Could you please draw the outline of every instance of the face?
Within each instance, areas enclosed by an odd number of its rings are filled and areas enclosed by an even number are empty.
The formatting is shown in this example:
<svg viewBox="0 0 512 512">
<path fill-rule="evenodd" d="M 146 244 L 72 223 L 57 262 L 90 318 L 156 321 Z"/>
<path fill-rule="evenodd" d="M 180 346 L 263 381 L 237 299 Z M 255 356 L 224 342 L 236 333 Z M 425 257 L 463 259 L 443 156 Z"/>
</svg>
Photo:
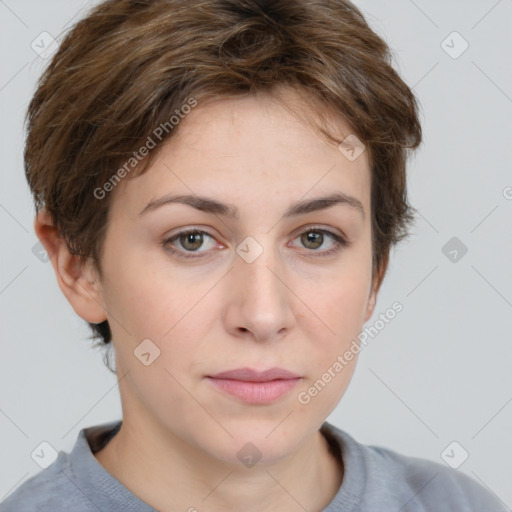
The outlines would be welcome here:
<svg viewBox="0 0 512 512">
<path fill-rule="evenodd" d="M 124 422 L 181 441 L 220 460 L 236 463 L 238 450 L 251 441 L 269 463 L 290 455 L 315 433 L 346 391 L 354 369 L 356 356 L 340 370 L 335 361 L 349 348 L 371 314 L 375 299 L 371 271 L 370 174 L 366 151 L 353 161 L 269 96 L 253 96 L 245 99 L 222 100 L 196 108 L 181 122 L 179 135 L 167 142 L 149 169 L 141 176 L 124 180 L 114 189 L 102 260 L 104 275 L 99 294 L 112 330 L 122 399 Z M 299 377 L 286 382 L 251 384 L 208 378 L 218 373 L 241 368 L 263 371 L 272 368 L 284 369 Z M 334 194 L 350 196 L 360 202 L 360 208 L 346 202 L 331 203 L 330 207 L 289 210 L 295 205 Z M 192 195 L 196 206 L 182 202 L 160 201 L 163 197 Z M 227 209 L 208 203 L 200 203 L 198 197 L 228 205 Z M 340 133 L 348 135 L 351 130 L 340 122 Z"/>
</svg>

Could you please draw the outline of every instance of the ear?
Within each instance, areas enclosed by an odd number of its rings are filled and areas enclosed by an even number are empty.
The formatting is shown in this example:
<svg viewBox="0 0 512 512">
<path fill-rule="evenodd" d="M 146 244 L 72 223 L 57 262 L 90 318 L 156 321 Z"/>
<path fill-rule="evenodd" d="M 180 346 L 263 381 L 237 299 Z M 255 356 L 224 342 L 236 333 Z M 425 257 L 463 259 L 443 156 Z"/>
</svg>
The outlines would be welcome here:
<svg viewBox="0 0 512 512">
<path fill-rule="evenodd" d="M 102 304 L 101 287 L 97 274 L 90 263 L 83 265 L 78 256 L 71 253 L 64 239 L 53 224 L 52 216 L 44 209 L 37 213 L 34 223 L 34 229 L 37 236 L 43 245 L 53 266 L 59 287 L 77 314 L 86 321 L 93 323 L 100 323 L 107 319 L 106 310 Z"/>
<path fill-rule="evenodd" d="M 378 293 L 386 272 L 389 260 L 389 254 L 387 254 L 383 260 L 379 268 L 373 277 L 371 287 L 364 319 L 363 323 L 366 323 L 372 315 L 374 311 L 376 303 Z"/>
</svg>

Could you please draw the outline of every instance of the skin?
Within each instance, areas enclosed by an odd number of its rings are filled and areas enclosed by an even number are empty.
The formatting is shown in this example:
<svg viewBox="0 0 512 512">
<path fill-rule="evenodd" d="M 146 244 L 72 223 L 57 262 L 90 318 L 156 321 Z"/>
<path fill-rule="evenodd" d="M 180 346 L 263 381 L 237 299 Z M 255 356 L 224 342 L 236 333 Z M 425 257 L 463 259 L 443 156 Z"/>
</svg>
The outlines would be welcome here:
<svg viewBox="0 0 512 512">
<path fill-rule="evenodd" d="M 316 382 L 350 346 L 372 314 L 383 273 L 371 276 L 370 171 L 367 152 L 351 162 L 331 143 L 270 96 L 261 94 L 239 99 L 221 99 L 196 108 L 181 122 L 177 136 L 169 140 L 145 174 L 123 181 L 114 189 L 101 263 L 104 279 L 100 279 L 92 264 L 79 265 L 53 227 L 50 216 L 42 210 L 35 219 L 35 229 L 51 259 L 61 289 L 78 315 L 94 324 L 108 319 L 112 329 L 124 422 L 119 433 L 95 456 L 101 465 L 142 500 L 161 511 L 321 511 L 331 501 L 342 483 L 343 469 L 331 455 L 319 428 L 347 390 L 355 367 L 357 356 L 307 405 L 299 403 L 298 394 Z M 269 405 L 247 404 L 214 388 L 204 376 L 240 367 L 262 370 L 276 366 L 298 373 L 303 379 L 292 391 Z M 207 196 L 239 207 L 238 220 L 199 211 L 185 204 L 170 204 L 139 215 L 148 202 L 169 193 Z M 283 220 L 281 216 L 293 202 L 327 195 L 335 191 L 350 194 L 363 204 L 365 215 L 345 203 Z M 350 240 L 350 245 L 327 257 L 319 255 L 336 245 L 328 234 L 317 242 L 307 240 L 312 228 L 329 230 Z M 251 264 L 236 254 L 237 246 L 250 235 L 264 250 Z M 150 338 L 161 354 L 147 367 L 133 353 L 142 340 Z M 249 441 L 263 454 L 258 464 L 246 468 L 236 454 Z M 189 226 L 209 232 L 200 242 L 183 236 L 163 248 L 162 242 Z M 168 252 L 169 246 L 186 254 L 201 254 L 200 258 L 181 258 Z M 342 139 L 351 129 L 341 120 L 336 120 Z"/>
</svg>

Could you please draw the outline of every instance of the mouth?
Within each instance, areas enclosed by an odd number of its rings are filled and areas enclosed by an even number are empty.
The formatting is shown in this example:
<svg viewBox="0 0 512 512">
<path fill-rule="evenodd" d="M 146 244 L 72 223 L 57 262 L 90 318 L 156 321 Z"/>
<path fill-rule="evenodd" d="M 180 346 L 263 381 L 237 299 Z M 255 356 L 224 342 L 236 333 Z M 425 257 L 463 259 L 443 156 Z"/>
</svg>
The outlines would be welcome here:
<svg viewBox="0 0 512 512">
<path fill-rule="evenodd" d="M 273 368 L 261 372 L 253 370 L 249 368 L 238 368 L 240 369 L 230 370 L 205 377 L 217 390 L 234 397 L 246 403 L 253 404 L 266 404 L 274 402 L 283 397 L 303 379 L 300 376 L 287 370 L 280 368 Z"/>
</svg>

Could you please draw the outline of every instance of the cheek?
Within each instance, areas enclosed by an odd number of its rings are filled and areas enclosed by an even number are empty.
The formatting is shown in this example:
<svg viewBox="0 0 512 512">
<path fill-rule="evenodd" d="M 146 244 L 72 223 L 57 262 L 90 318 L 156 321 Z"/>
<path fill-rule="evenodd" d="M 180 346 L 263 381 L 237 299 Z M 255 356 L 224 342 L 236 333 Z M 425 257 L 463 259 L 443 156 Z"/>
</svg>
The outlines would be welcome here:
<svg viewBox="0 0 512 512">
<path fill-rule="evenodd" d="M 123 358 L 123 367 L 128 368 L 139 369 L 143 372 L 142 387 L 152 393 L 163 389 L 172 390 L 176 389 L 176 383 L 164 369 L 177 377 L 199 372 L 195 366 L 208 340 L 210 320 L 218 317 L 219 296 L 215 300 L 215 291 L 208 293 L 212 286 L 209 282 L 191 282 L 178 272 L 170 276 L 168 270 L 162 269 L 155 271 L 161 263 L 153 264 L 147 261 L 142 265 L 123 260 L 111 271 L 106 303 L 109 314 L 113 337 L 117 342 L 119 355 Z M 153 369 L 149 372 L 144 372 L 133 353 L 142 341 L 147 339 L 151 340 L 158 349 L 153 348 L 158 355 Z"/>
<path fill-rule="evenodd" d="M 321 280 L 315 287 L 316 293 L 304 291 L 305 302 L 317 315 L 323 322 L 325 335 L 324 339 L 333 346 L 338 346 L 349 341 L 356 336 L 362 327 L 367 306 L 371 274 L 370 264 L 366 265 L 360 263 L 352 264 L 348 262 L 339 271 Z"/>
<path fill-rule="evenodd" d="M 366 309 L 367 295 L 367 290 L 366 283 L 362 283 L 343 281 L 336 286 L 332 286 L 326 291 L 327 299 L 323 305 L 322 310 L 325 311 L 326 321 L 334 332 L 337 339 L 346 341 L 347 337 L 351 337 L 357 331 L 361 328 L 362 320 Z"/>
<path fill-rule="evenodd" d="M 177 279 L 163 278 L 162 261 L 153 261 L 150 253 L 133 249 L 137 245 L 132 245 L 130 250 L 119 241 L 116 245 L 114 240 L 105 251 L 105 272 L 108 277 L 103 294 L 106 308 L 113 320 L 112 325 L 113 330 L 117 330 L 122 337 L 126 337 L 128 331 L 134 338 L 161 338 L 183 315 L 188 302 L 187 295 L 183 293 L 184 285 Z M 117 254 L 123 254 L 121 258 L 113 259 L 114 247 Z"/>
<path fill-rule="evenodd" d="M 339 370 L 339 358 L 348 351 L 357 349 L 358 343 L 358 336 L 362 327 L 362 318 L 364 314 L 366 302 L 366 295 L 360 286 L 349 286 L 346 282 L 333 287 L 324 299 L 313 302 L 321 320 L 311 321 L 308 336 L 308 359 L 311 365 L 309 375 L 313 382 L 319 379 L 326 382 L 332 382 L 323 394 L 327 407 L 333 404 L 339 397 L 340 392 L 346 388 L 354 371 L 357 358 L 358 351 L 350 355 L 350 360 L 343 359 L 343 370 Z M 331 378 L 325 373 L 331 371 Z M 332 378 L 333 372 L 337 377 Z M 317 327 L 313 329 L 313 323 Z"/>
<path fill-rule="evenodd" d="M 346 278 L 342 276 L 323 287 L 319 295 L 310 298 L 313 310 L 320 319 L 307 313 L 308 318 L 303 321 L 302 331 L 306 333 L 307 345 L 308 377 L 299 390 L 297 396 L 298 410 L 303 418 L 310 416 L 321 418 L 327 417 L 337 405 L 344 394 L 354 373 L 360 348 L 358 337 L 362 327 L 364 314 L 366 307 L 368 279 L 364 278 L 365 273 L 361 272 L 358 277 Z"/>
</svg>

